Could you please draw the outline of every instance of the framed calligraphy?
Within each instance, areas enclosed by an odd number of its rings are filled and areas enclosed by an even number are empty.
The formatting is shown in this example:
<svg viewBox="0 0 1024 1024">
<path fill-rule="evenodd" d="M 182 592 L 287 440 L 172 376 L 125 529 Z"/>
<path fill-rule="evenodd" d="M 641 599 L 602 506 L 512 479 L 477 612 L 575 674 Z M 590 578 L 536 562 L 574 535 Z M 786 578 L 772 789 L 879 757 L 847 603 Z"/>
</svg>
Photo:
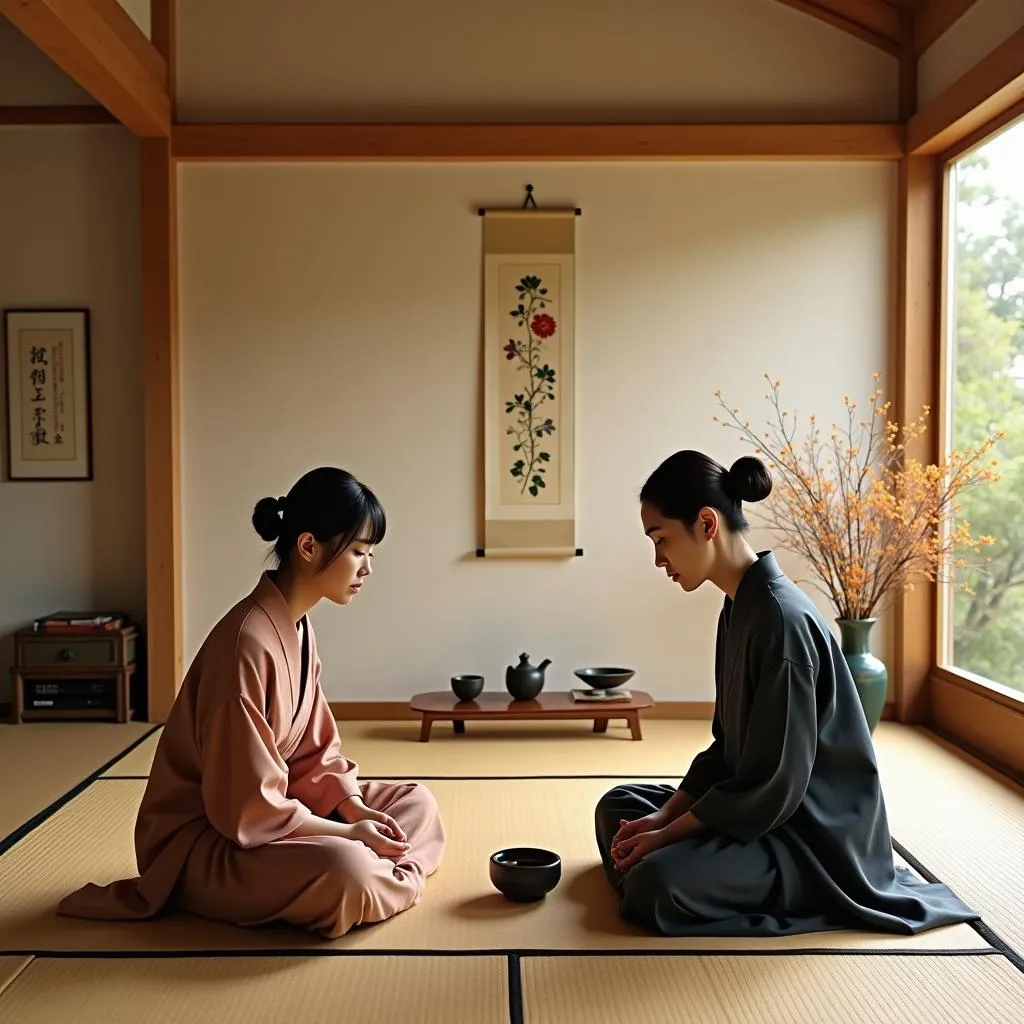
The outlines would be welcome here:
<svg viewBox="0 0 1024 1024">
<path fill-rule="evenodd" d="M 92 480 L 92 450 L 89 328 L 89 311 L 80 309 L 58 310 L 5 309 L 8 480 Z"/>
</svg>

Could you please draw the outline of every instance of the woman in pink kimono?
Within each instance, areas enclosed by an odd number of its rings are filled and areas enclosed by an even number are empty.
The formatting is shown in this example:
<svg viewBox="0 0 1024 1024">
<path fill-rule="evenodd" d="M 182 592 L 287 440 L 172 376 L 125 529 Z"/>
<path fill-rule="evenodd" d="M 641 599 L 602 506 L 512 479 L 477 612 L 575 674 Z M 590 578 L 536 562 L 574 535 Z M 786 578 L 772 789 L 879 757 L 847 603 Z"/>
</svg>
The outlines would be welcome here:
<svg viewBox="0 0 1024 1024">
<path fill-rule="evenodd" d="M 169 907 L 246 927 L 281 921 L 334 939 L 358 925 L 383 921 L 419 902 L 428 876 L 438 867 L 444 844 L 443 828 L 433 795 L 420 784 L 359 783 L 356 765 L 341 753 L 337 726 L 320 686 L 321 665 L 308 613 L 322 598 L 344 606 L 355 598 L 370 575 L 373 548 L 385 535 L 385 512 L 373 493 L 346 471 L 328 467 L 308 472 L 283 499 L 263 498 L 254 509 L 253 524 L 263 540 L 275 541 L 276 571 L 265 573 L 252 593 L 235 605 L 212 630 L 191 666 L 166 722 L 136 823 L 135 844 L 140 876 L 101 887 L 91 884 L 65 898 L 59 911 L 72 917 L 144 920 Z"/>
</svg>

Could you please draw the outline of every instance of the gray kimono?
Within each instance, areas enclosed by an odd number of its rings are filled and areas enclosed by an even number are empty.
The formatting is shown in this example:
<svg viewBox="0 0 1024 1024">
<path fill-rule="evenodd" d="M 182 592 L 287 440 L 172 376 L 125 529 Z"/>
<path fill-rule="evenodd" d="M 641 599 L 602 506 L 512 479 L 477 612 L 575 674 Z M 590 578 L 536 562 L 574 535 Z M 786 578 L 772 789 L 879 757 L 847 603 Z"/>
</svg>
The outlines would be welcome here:
<svg viewBox="0 0 1024 1024">
<path fill-rule="evenodd" d="M 727 598 L 719 620 L 716 654 L 716 697 L 712 745 L 694 759 L 679 787 L 696 799 L 690 810 L 708 828 L 702 833 L 652 852 L 622 875 L 613 866 L 608 848 L 622 818 L 632 820 L 660 808 L 674 794 L 671 786 L 636 784 L 614 788 L 600 800 L 595 813 L 597 840 L 607 875 L 621 896 L 620 913 L 627 920 L 666 935 L 779 935 L 853 927 L 906 934 L 980 918 L 943 884 L 931 884 L 896 866 L 871 738 L 849 668 L 830 630 L 810 599 L 783 574 L 771 552 L 763 552 L 743 577 L 734 600 Z"/>
</svg>

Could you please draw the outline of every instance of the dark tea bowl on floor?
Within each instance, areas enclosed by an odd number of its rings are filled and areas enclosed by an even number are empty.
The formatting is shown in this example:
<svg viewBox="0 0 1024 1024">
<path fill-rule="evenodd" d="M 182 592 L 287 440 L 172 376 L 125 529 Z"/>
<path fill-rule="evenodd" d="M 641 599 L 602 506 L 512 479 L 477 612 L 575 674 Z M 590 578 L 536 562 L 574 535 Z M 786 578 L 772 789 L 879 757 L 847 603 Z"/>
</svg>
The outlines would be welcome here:
<svg viewBox="0 0 1024 1024">
<path fill-rule="evenodd" d="M 635 675 L 635 670 L 618 667 L 591 667 L 574 670 L 574 674 L 591 688 L 598 690 L 620 688 Z"/>
<path fill-rule="evenodd" d="M 492 883 L 507 899 L 516 902 L 530 902 L 542 899 L 558 884 L 561 874 L 561 859 L 556 853 L 543 849 L 527 847 L 515 847 L 498 851 L 491 856 L 489 862 L 489 876 Z"/>
<path fill-rule="evenodd" d="M 458 675 L 451 678 L 451 686 L 454 693 L 460 702 L 473 701 L 482 691 L 484 687 L 484 678 L 479 675 Z"/>
</svg>

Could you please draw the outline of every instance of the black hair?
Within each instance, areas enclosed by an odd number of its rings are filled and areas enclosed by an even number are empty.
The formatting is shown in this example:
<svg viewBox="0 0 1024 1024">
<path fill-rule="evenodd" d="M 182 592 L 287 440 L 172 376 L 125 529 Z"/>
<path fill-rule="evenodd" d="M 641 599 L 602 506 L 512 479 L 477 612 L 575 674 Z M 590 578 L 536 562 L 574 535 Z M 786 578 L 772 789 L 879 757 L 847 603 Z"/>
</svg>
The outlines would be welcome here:
<svg viewBox="0 0 1024 1024">
<path fill-rule="evenodd" d="M 771 477 L 764 463 L 752 456 L 742 456 L 727 469 L 703 453 L 691 450 L 681 450 L 668 457 L 650 476 L 641 490 L 640 500 L 654 507 L 666 518 L 676 519 L 691 527 L 696 520 L 702 507 L 715 508 L 723 517 L 732 532 L 745 532 L 749 526 L 742 509 L 742 502 L 756 502 L 767 498 L 772 489 Z"/>
<path fill-rule="evenodd" d="M 370 489 L 345 470 L 332 467 L 321 467 L 305 473 L 283 498 L 264 497 L 256 504 L 251 522 L 262 540 L 275 542 L 274 553 L 279 567 L 288 564 L 300 534 L 309 532 L 320 542 L 335 541 L 333 549 L 319 569 L 324 569 L 335 559 L 366 529 L 368 544 L 378 544 L 383 540 L 386 530 L 386 516 L 380 501 Z"/>
</svg>

